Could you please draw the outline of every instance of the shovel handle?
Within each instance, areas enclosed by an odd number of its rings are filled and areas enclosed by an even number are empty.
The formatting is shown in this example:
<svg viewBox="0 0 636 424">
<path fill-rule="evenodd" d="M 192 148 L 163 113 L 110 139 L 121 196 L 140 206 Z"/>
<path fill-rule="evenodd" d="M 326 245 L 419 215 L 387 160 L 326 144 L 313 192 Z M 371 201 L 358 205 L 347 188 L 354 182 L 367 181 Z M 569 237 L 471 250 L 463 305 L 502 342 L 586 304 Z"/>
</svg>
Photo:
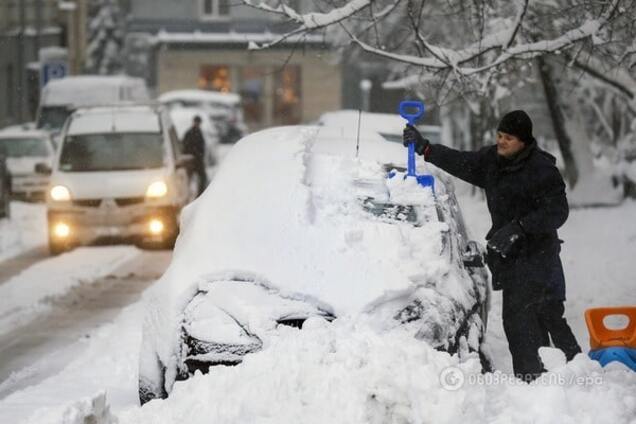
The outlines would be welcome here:
<svg viewBox="0 0 636 424">
<path fill-rule="evenodd" d="M 425 106 L 423 102 L 419 101 L 402 101 L 399 105 L 399 112 L 402 117 L 408 121 L 410 125 L 415 125 L 415 122 L 424 115 L 425 111 Z M 409 109 L 415 109 L 415 113 L 409 113 Z"/>
</svg>

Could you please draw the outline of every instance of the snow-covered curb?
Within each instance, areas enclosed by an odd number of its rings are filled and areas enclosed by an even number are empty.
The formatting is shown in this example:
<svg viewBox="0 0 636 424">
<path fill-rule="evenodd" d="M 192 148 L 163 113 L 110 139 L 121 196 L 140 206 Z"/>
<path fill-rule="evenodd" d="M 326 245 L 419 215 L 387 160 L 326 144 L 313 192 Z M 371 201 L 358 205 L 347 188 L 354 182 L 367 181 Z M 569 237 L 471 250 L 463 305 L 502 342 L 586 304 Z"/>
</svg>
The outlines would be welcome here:
<svg viewBox="0 0 636 424">
<path fill-rule="evenodd" d="M 29 268 L 0 286 L 0 335 L 5 334 L 17 327 L 30 321 L 50 307 L 50 302 L 65 295 L 73 288 L 82 284 L 89 284 L 110 273 L 139 254 L 139 250 L 129 246 L 114 246 L 94 248 L 88 247 L 80 248 L 62 255 L 45 260 Z"/>
<path fill-rule="evenodd" d="M 0 219 L 0 261 L 4 261 L 32 248 L 46 244 L 47 238 L 46 206 L 42 204 L 35 204 L 13 201 L 10 206 L 11 210 L 11 217 L 8 219 Z"/>
</svg>

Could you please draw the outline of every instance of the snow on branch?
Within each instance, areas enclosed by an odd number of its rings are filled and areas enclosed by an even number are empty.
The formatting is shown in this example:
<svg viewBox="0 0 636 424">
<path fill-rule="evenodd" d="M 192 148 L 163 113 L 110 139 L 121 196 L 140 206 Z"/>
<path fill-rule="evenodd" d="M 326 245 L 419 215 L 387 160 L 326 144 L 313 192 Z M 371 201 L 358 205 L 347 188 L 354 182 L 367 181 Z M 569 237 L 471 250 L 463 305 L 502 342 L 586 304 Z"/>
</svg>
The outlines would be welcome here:
<svg viewBox="0 0 636 424">
<path fill-rule="evenodd" d="M 365 51 L 389 59 L 411 65 L 437 70 L 451 69 L 459 76 L 470 76 L 482 73 L 497 67 L 512 59 L 522 57 L 527 59 L 564 50 L 586 39 L 595 37 L 608 22 L 613 19 L 618 8 L 619 0 L 612 0 L 603 13 L 595 19 L 588 19 L 579 26 L 566 32 L 559 37 L 529 42 L 516 42 L 529 7 L 529 0 L 517 0 L 515 17 L 510 19 L 510 27 L 494 33 L 484 35 L 480 40 L 462 49 L 454 49 L 430 44 L 416 27 L 414 31 L 416 39 L 429 55 L 425 56 L 400 53 L 373 46 L 364 41 L 360 37 L 345 29 L 351 40 Z M 371 5 L 375 0 L 351 0 L 342 6 L 325 13 L 313 13 L 301 14 L 285 4 L 271 6 L 261 0 L 258 4 L 253 0 L 242 0 L 246 5 L 262 10 L 282 15 L 299 24 L 297 28 L 281 36 L 272 42 L 258 45 L 252 43 L 251 48 L 263 49 L 277 44 L 292 36 L 300 35 L 322 28 L 341 23 Z M 500 54 L 478 68 L 466 65 L 494 50 Z M 375 18 L 389 13 L 401 0 L 396 0 L 393 4 L 381 11 Z"/>
<path fill-rule="evenodd" d="M 326 13 L 316 13 L 300 14 L 292 8 L 282 3 L 276 7 L 271 6 L 261 0 L 258 4 L 251 0 L 242 0 L 245 5 L 265 11 L 282 15 L 299 24 L 299 27 L 290 32 L 282 35 L 276 40 L 270 43 L 259 45 L 252 43 L 250 49 L 264 49 L 276 45 L 292 36 L 310 32 L 318 29 L 327 27 L 338 23 L 354 15 L 369 6 L 373 0 L 353 0 L 341 7 L 332 10 Z"/>
<path fill-rule="evenodd" d="M 618 0 L 613 0 L 611 4 L 598 19 L 588 20 L 578 27 L 569 31 L 557 38 L 512 45 L 527 9 L 528 2 L 526 0 L 516 17 L 513 31 L 505 30 L 486 36 L 479 42 L 466 49 L 457 51 L 427 44 L 426 48 L 434 57 L 423 57 L 389 52 L 372 46 L 357 38 L 352 36 L 353 41 L 366 51 L 381 56 L 404 63 L 438 70 L 452 68 L 458 75 L 469 76 L 483 72 L 500 65 L 511 59 L 522 56 L 527 58 L 555 52 L 565 49 L 583 40 L 596 35 L 608 22 L 617 7 Z M 480 67 L 461 67 L 461 65 L 474 59 L 493 49 L 499 49 L 503 52 L 494 60 Z"/>
</svg>

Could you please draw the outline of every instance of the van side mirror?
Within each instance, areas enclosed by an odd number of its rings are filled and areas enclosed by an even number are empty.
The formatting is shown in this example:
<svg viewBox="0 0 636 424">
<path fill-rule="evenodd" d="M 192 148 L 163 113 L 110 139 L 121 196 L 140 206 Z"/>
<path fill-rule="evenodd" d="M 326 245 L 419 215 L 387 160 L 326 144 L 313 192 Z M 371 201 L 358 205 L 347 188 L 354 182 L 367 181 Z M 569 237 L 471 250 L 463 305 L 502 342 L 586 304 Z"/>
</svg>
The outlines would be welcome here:
<svg viewBox="0 0 636 424">
<path fill-rule="evenodd" d="M 52 174 L 52 170 L 50 166 L 48 164 L 44 163 L 37 163 L 35 166 L 35 173 L 43 175 L 50 175 Z"/>
<path fill-rule="evenodd" d="M 462 262 L 465 267 L 484 267 L 484 249 L 475 241 L 470 240 L 467 244 L 465 252 L 463 252 L 462 257 Z"/>
<path fill-rule="evenodd" d="M 184 168 L 188 169 L 193 167 L 195 159 L 193 155 L 189 154 L 180 154 L 177 159 L 176 162 L 176 167 L 179 168 Z"/>
</svg>

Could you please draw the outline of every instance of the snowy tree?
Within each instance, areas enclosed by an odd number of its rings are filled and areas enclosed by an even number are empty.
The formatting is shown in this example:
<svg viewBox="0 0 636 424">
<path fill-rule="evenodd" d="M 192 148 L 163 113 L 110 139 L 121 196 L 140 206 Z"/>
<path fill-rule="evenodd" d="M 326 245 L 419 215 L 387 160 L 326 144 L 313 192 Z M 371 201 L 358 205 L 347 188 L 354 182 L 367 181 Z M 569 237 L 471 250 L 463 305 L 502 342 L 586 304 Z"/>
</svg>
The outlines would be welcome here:
<svg viewBox="0 0 636 424">
<path fill-rule="evenodd" d="M 85 64 L 85 71 L 89 73 L 101 74 L 105 75 L 120 72 L 123 66 L 122 62 L 121 53 L 123 46 L 124 32 L 123 27 L 124 23 L 122 11 L 117 0 L 90 0 L 89 7 L 88 37 L 87 56 Z"/>
<path fill-rule="evenodd" d="M 572 116 L 582 113 L 602 129 L 610 129 L 602 122 L 616 120 L 611 116 L 600 119 L 599 112 L 616 114 L 618 110 L 627 111 L 626 121 L 632 120 L 636 112 L 636 84 L 634 80 L 636 53 L 636 2 L 632 0 L 525 0 L 477 0 L 469 2 L 458 0 L 331 0 L 313 2 L 316 11 L 301 13 L 281 1 L 242 0 L 249 6 L 280 15 L 296 24 L 296 28 L 270 43 L 251 48 L 268 48 L 290 38 L 322 30 L 333 41 L 348 42 L 365 51 L 394 62 L 402 72 L 400 80 L 392 83 L 430 94 L 435 89 L 437 102 L 462 98 L 472 114 L 480 118 L 470 122 L 473 147 L 478 147 L 489 134 L 498 116 L 498 104 L 515 85 L 539 77 L 545 96 L 555 134 L 565 162 L 566 177 L 573 187 L 579 179 L 578 160 L 572 148 L 583 143 L 570 135 L 565 125 Z M 597 95 L 592 103 L 579 101 L 595 84 L 612 93 L 612 101 L 602 99 Z M 621 123 L 623 139 L 632 126 Z M 597 105 L 598 101 L 618 106 L 613 109 Z M 588 128 L 588 119 L 581 123 Z M 574 98 L 565 94 L 575 92 Z M 591 135 L 600 135 L 596 129 Z"/>
</svg>

